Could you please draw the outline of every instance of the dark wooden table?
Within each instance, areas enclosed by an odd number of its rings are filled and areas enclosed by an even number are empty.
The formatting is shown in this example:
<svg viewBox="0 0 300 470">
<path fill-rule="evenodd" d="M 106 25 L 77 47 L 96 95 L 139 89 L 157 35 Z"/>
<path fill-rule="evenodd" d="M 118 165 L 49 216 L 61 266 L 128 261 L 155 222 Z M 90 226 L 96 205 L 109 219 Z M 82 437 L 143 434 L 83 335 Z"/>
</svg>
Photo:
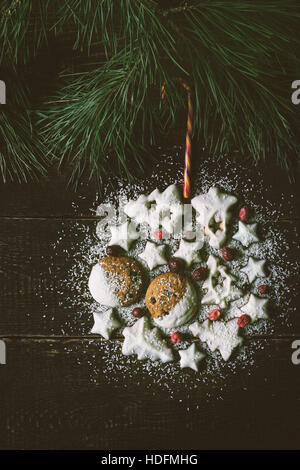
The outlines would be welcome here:
<svg viewBox="0 0 300 470">
<path fill-rule="evenodd" d="M 95 219 L 89 209 L 95 202 L 95 186 L 82 185 L 78 191 L 67 189 L 65 179 L 55 174 L 46 180 L 25 185 L 9 184 L 0 186 L 0 339 L 5 341 L 7 348 L 7 365 L 0 365 L 0 449 L 189 449 L 234 448 L 299 448 L 300 366 L 291 364 L 292 341 L 300 338 L 299 310 L 294 314 L 292 330 L 277 330 L 273 336 L 256 337 L 255 341 L 265 343 L 265 349 L 256 356 L 256 366 L 250 373 L 246 370 L 233 376 L 216 399 L 200 389 L 182 397 L 170 397 L 167 391 L 156 392 L 140 384 L 132 383 L 120 374 L 119 380 L 112 384 L 100 373 L 91 382 L 88 364 L 101 356 L 100 338 L 91 340 L 88 334 L 61 333 L 64 323 L 70 320 L 70 311 L 65 308 L 58 293 L 61 281 L 66 275 L 66 264 L 62 249 L 59 254 L 52 248 L 63 225 L 74 226 L 74 234 L 78 223 L 89 225 L 94 231 Z M 274 195 L 281 188 L 298 197 L 297 184 L 291 185 L 280 170 L 265 169 L 267 176 L 274 184 Z M 280 222 L 288 229 L 298 223 L 297 215 L 288 213 Z M 63 242 L 66 251 L 71 250 L 72 239 L 68 236 Z"/>
</svg>

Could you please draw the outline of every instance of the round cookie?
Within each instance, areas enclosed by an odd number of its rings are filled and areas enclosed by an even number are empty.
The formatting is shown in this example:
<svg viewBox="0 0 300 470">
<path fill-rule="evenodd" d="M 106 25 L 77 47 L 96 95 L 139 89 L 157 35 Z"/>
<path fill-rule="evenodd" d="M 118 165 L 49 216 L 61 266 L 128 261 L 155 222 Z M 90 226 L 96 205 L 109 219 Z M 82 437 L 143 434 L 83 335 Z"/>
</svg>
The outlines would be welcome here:
<svg viewBox="0 0 300 470">
<path fill-rule="evenodd" d="M 89 287 L 91 294 L 96 301 L 103 305 L 111 307 L 123 306 L 127 306 L 136 302 L 140 296 L 142 292 L 144 284 L 144 278 L 142 268 L 139 263 L 130 257 L 122 256 L 120 257 L 108 256 L 99 260 L 97 264 L 92 269 L 89 280 Z"/>
<path fill-rule="evenodd" d="M 183 275 L 175 273 L 164 273 L 155 278 L 150 284 L 146 293 L 145 300 L 146 305 L 150 312 L 154 320 L 159 326 L 167 328 L 176 327 L 182 325 L 190 320 L 194 314 L 197 306 L 197 294 L 191 282 Z"/>
</svg>

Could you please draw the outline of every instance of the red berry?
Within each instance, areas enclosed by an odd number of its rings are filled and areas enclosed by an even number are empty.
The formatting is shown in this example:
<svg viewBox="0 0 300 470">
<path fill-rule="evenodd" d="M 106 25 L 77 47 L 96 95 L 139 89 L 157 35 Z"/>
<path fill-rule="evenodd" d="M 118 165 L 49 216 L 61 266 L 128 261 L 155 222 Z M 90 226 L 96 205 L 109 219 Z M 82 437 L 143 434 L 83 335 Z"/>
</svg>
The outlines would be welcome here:
<svg viewBox="0 0 300 470">
<path fill-rule="evenodd" d="M 239 327 L 242 328 L 243 328 L 248 324 L 250 323 L 250 317 L 248 315 L 244 314 L 242 315 L 238 318 L 238 322 L 237 322 Z"/>
<path fill-rule="evenodd" d="M 240 209 L 239 216 L 240 220 L 245 221 L 247 221 L 249 216 L 249 211 L 247 207 L 243 207 Z"/>
<path fill-rule="evenodd" d="M 207 275 L 207 271 L 206 268 L 202 267 L 198 267 L 200 268 L 196 269 L 192 275 L 193 280 L 197 281 L 201 281 L 206 279 Z"/>
<path fill-rule="evenodd" d="M 173 332 L 171 336 L 171 340 L 173 343 L 177 343 L 181 342 L 181 337 L 180 333 L 176 332 Z"/>
<path fill-rule="evenodd" d="M 258 290 L 260 294 L 265 294 L 267 290 L 267 285 L 260 285 L 259 287 L 258 285 Z"/>
<path fill-rule="evenodd" d="M 211 321 L 215 321 L 219 319 L 221 315 L 221 314 L 220 310 L 216 309 L 212 310 L 209 314 L 209 320 Z"/>
<path fill-rule="evenodd" d="M 132 314 L 133 316 L 137 318 L 141 318 L 144 314 L 143 309 L 139 307 L 137 307 L 133 309 Z"/>
<path fill-rule="evenodd" d="M 233 253 L 231 249 L 227 248 L 223 248 L 222 251 L 222 255 L 224 259 L 228 261 L 232 261 L 233 259 Z"/>
<path fill-rule="evenodd" d="M 155 239 L 158 240 L 162 240 L 163 236 L 163 234 L 162 230 L 158 230 L 154 231 L 154 235 L 153 233 Z"/>
<path fill-rule="evenodd" d="M 170 271 L 174 273 L 178 273 L 182 270 L 184 266 L 184 262 L 182 259 L 174 257 L 169 260 L 168 264 Z"/>
<path fill-rule="evenodd" d="M 195 232 L 191 231 L 186 231 L 188 232 L 185 232 L 184 236 L 186 240 L 190 240 L 188 241 L 194 240 L 196 235 Z"/>
<path fill-rule="evenodd" d="M 107 255 L 115 257 L 120 255 L 122 250 L 120 246 L 118 245 L 109 245 L 111 246 L 107 246 L 106 251 Z"/>
</svg>

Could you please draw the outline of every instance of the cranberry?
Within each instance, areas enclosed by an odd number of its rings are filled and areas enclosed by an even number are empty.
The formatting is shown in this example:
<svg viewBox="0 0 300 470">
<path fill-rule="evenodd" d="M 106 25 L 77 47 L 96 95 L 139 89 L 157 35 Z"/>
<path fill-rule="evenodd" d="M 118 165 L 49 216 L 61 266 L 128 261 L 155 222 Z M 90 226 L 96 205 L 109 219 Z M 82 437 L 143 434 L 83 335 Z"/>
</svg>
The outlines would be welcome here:
<svg viewBox="0 0 300 470">
<path fill-rule="evenodd" d="M 144 314 L 144 312 L 142 308 L 138 307 L 137 307 L 133 309 L 132 314 L 133 316 L 137 318 L 141 318 Z"/>
<path fill-rule="evenodd" d="M 196 235 L 195 232 L 191 231 L 186 231 L 188 232 L 185 232 L 184 236 L 186 240 L 190 240 L 188 241 L 194 240 Z"/>
<path fill-rule="evenodd" d="M 259 287 L 258 285 L 258 290 L 260 294 L 265 294 L 267 290 L 267 285 L 260 285 Z"/>
<path fill-rule="evenodd" d="M 181 342 L 181 336 L 179 332 L 173 332 L 171 336 L 171 340 L 173 343 L 177 343 Z"/>
<path fill-rule="evenodd" d="M 240 220 L 245 221 L 247 221 L 249 216 L 249 211 L 247 207 L 242 207 L 239 212 L 239 216 Z"/>
<path fill-rule="evenodd" d="M 194 271 L 192 275 L 193 280 L 197 281 L 201 281 L 206 279 L 207 275 L 207 269 L 204 267 L 200 267 Z"/>
<path fill-rule="evenodd" d="M 121 251 L 121 247 L 117 245 L 109 245 L 111 246 L 107 246 L 106 251 L 107 255 L 110 256 L 119 256 Z"/>
<path fill-rule="evenodd" d="M 239 327 L 242 328 L 243 328 L 248 324 L 249 324 L 251 319 L 250 318 L 248 315 L 244 314 L 242 315 L 238 318 L 238 322 L 237 322 Z"/>
<path fill-rule="evenodd" d="M 223 248 L 222 251 L 222 255 L 224 259 L 228 261 L 232 261 L 233 259 L 233 253 L 231 249 L 227 248 Z"/>
<path fill-rule="evenodd" d="M 156 230 L 153 235 L 155 239 L 160 241 L 160 239 L 161 241 L 163 237 L 163 233 L 162 230 Z"/>
<path fill-rule="evenodd" d="M 169 259 L 168 265 L 171 272 L 175 273 L 179 273 L 183 268 L 184 261 L 179 258 L 174 258 L 176 257 Z"/>
<path fill-rule="evenodd" d="M 209 314 L 209 320 L 211 321 L 215 321 L 219 319 L 221 315 L 221 314 L 220 310 L 216 309 L 212 310 Z"/>
</svg>

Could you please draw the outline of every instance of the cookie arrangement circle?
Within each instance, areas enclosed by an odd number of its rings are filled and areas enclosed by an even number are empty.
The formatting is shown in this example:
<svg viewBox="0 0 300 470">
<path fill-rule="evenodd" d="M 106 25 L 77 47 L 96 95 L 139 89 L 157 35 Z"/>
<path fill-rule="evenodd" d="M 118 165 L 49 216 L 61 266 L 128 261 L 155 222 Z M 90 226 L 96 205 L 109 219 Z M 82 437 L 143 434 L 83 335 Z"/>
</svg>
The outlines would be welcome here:
<svg viewBox="0 0 300 470">
<path fill-rule="evenodd" d="M 141 249 L 135 255 L 140 261 L 124 256 L 109 256 L 102 258 L 92 270 L 89 282 L 90 291 L 95 300 L 103 306 L 114 308 L 133 306 L 131 321 L 122 331 L 124 338 L 122 352 L 126 355 L 137 355 L 137 359 L 149 359 L 155 361 L 169 362 L 177 359 L 175 344 L 179 347 L 180 366 L 198 370 L 199 363 L 208 353 L 217 351 L 226 362 L 243 343 L 243 331 L 249 324 L 268 319 L 268 299 L 265 295 L 267 291 L 257 288 L 256 282 L 264 278 L 263 286 L 268 282 L 265 268 L 266 260 L 248 255 L 246 264 L 240 264 L 236 253 L 260 243 L 256 222 L 249 218 L 249 210 L 245 207 L 236 208 L 238 200 L 236 196 L 224 193 L 217 187 L 211 187 L 208 192 L 194 197 L 191 201 L 194 223 L 192 228 L 181 227 L 185 207 L 177 186 L 173 184 L 161 192 L 157 189 L 148 195 L 142 194 L 137 199 L 129 200 L 123 208 L 128 217 L 125 223 L 110 226 L 111 237 L 107 244 L 129 251 L 136 244 L 140 243 Z M 94 316 L 97 331 L 103 331 L 108 339 L 114 330 L 120 328 L 117 310 L 98 311 Z M 185 349 L 181 349 L 181 329 L 191 341 L 199 340 Z M 170 239 L 174 241 L 175 235 L 180 239 L 177 248 L 170 253 Z M 140 227 L 148 226 L 147 236 L 140 240 L 141 232 Z M 150 281 L 146 283 L 140 262 L 149 273 Z M 232 222 L 238 222 L 237 231 L 232 234 Z M 144 308 L 141 294 L 145 295 Z M 101 317 L 105 327 L 101 327 Z M 170 342 L 166 341 L 166 335 L 170 338 Z"/>
</svg>

